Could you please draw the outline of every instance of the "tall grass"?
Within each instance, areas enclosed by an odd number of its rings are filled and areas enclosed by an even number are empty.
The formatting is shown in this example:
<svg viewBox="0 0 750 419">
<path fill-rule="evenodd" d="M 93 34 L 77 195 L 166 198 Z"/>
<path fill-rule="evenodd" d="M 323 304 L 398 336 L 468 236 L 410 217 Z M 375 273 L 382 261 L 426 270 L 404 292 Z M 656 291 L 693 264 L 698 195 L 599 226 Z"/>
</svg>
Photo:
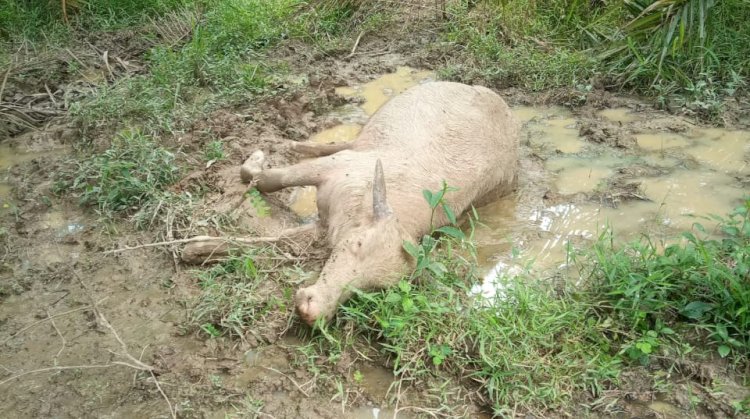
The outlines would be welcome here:
<svg viewBox="0 0 750 419">
<path fill-rule="evenodd" d="M 674 104 L 684 105 L 709 115 L 716 112 L 723 97 L 731 96 L 743 88 L 750 73 L 750 4 L 745 0 L 629 0 L 621 2 L 551 0 L 542 2 L 521 0 L 512 2 L 485 2 L 473 12 L 460 5 L 454 7 L 444 30 L 446 40 L 467 48 L 476 61 L 475 65 L 490 82 L 522 86 L 537 90 L 551 87 L 584 85 L 598 81 L 613 87 L 628 89 L 659 97 L 663 103 L 675 98 Z"/>
<path fill-rule="evenodd" d="M 196 0 L 130 0 L 126 1 L 108 0 L 85 1 L 81 0 L 25 0 L 21 1 L 5 0 L 0 3 L 0 40 L 17 42 L 26 39 L 32 40 L 49 39 L 62 35 L 71 30 L 78 28 L 88 31 L 93 30 L 118 28 L 142 23 L 171 11 L 196 3 Z"/>
<path fill-rule="evenodd" d="M 478 387 L 497 415 L 510 415 L 519 411 L 542 415 L 571 408 L 573 400 L 597 399 L 608 389 L 616 388 L 623 369 L 649 363 L 657 356 L 666 367 L 696 344 L 741 366 L 747 364 L 750 351 L 750 311 L 750 200 L 726 217 L 718 217 L 721 238 L 702 237 L 685 232 L 686 241 L 659 251 L 651 242 L 643 241 L 615 246 L 611 233 L 603 234 L 591 249 L 583 249 L 576 262 L 584 276 L 557 283 L 524 276 L 501 278 L 494 298 L 476 296 L 471 287 L 479 282 L 470 235 L 446 234 L 437 239 L 426 235 L 419 250 L 407 246 L 423 267 L 394 287 L 378 292 L 361 292 L 341 309 L 334 326 L 323 327 L 317 338 L 321 349 L 335 360 L 350 339 L 343 331 L 357 330 L 361 337 L 376 343 L 398 377 L 412 382 L 447 374 Z"/>
</svg>

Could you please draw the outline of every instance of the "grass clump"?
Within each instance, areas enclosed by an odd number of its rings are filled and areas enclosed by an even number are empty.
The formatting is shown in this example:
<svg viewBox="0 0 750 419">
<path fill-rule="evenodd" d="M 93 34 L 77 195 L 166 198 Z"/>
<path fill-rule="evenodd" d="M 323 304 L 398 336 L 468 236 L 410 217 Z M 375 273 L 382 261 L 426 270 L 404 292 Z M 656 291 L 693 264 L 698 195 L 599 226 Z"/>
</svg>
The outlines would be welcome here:
<svg viewBox="0 0 750 419">
<path fill-rule="evenodd" d="M 194 0 L 131 0 L 127 1 L 109 0 L 86 1 L 78 0 L 57 1 L 43 0 L 29 0 L 21 1 L 5 0 L 0 3 L 0 40 L 15 42 L 68 35 L 76 29 L 94 30 L 111 29 L 139 24 L 177 9 L 196 3 Z"/>
<path fill-rule="evenodd" d="M 553 87 L 601 84 L 634 90 L 659 98 L 664 105 L 672 103 L 698 111 L 701 115 L 710 117 L 718 112 L 723 98 L 734 95 L 745 87 L 749 73 L 750 41 L 750 11 L 745 0 L 710 1 L 698 0 L 657 1 L 653 0 L 631 0 L 622 2 L 552 1 L 481 2 L 475 9 L 468 9 L 462 4 L 454 4 L 444 28 L 444 36 L 447 41 L 465 47 L 475 61 L 472 66 L 487 80 L 494 83 L 519 85 L 536 90 Z"/>
<path fill-rule="evenodd" d="M 120 125 L 137 126 L 154 133 L 175 131 L 197 116 L 207 113 L 219 106 L 245 100 L 249 97 L 266 93 L 271 83 L 284 70 L 263 60 L 263 50 L 288 35 L 293 29 L 292 14 L 300 3 L 294 0 L 259 1 L 255 0 L 231 0 L 213 4 L 200 12 L 194 11 L 184 13 L 179 17 L 187 27 L 189 36 L 186 42 L 173 45 L 156 45 L 145 55 L 148 72 L 100 89 L 90 101 L 80 103 L 73 111 L 85 128 L 111 127 Z"/>
<path fill-rule="evenodd" d="M 195 271 L 202 293 L 191 312 L 190 323 L 212 337 L 226 335 L 243 338 L 250 334 L 256 338 L 261 339 L 269 333 L 279 333 L 287 323 L 290 317 L 293 297 L 292 278 L 300 272 L 298 268 L 288 266 L 281 268 L 276 251 L 271 247 L 250 248 L 215 265 L 207 270 Z"/>
<path fill-rule="evenodd" d="M 65 174 L 63 178 L 56 186 L 58 192 L 68 191 L 78 198 L 82 205 L 95 207 L 99 213 L 105 216 L 111 216 L 121 213 L 133 213 L 150 201 L 154 200 L 166 187 L 179 179 L 179 170 L 175 162 L 175 155 L 163 148 L 156 145 L 153 139 L 137 131 L 125 131 L 114 138 L 110 148 L 99 154 L 94 154 L 81 160 L 71 173 Z"/>
<path fill-rule="evenodd" d="M 440 238 L 424 237 L 419 247 L 404 246 L 416 258 L 418 267 L 411 278 L 404 278 L 397 286 L 377 292 L 360 292 L 341 309 L 334 327 L 323 327 L 318 338 L 325 354 L 340 352 L 351 339 L 341 333 L 354 330 L 367 341 L 379 343 L 380 350 L 401 380 L 430 382 L 428 378 L 447 374 L 477 386 L 498 416 L 520 411 L 543 415 L 548 411 L 572 409 L 573 400 L 596 399 L 618 384 L 622 370 L 648 363 L 657 356 L 664 368 L 692 350 L 692 345 L 708 345 L 716 349 L 718 355 L 741 365 L 747 362 L 750 296 L 750 224 L 750 201 L 725 218 L 719 218 L 722 237 L 717 239 L 685 234 L 686 243 L 669 246 L 662 252 L 646 241 L 614 247 L 611 235 L 605 235 L 577 261 L 584 277 L 555 283 L 523 275 L 498 279 L 494 297 L 479 296 L 477 271 L 471 239 L 450 226 Z M 440 208 L 440 200 L 429 199 L 436 194 L 425 194 L 433 208 Z M 584 279 L 575 289 L 570 285 Z"/>
<path fill-rule="evenodd" d="M 650 355 L 663 342 L 678 339 L 671 327 L 693 328 L 705 333 L 709 342 L 721 357 L 730 357 L 737 363 L 747 362 L 750 351 L 750 229 L 750 200 L 725 217 L 714 217 L 719 223 L 721 238 L 710 238 L 700 224 L 696 224 L 696 234 L 689 232 L 683 233 L 684 243 L 671 245 L 660 251 L 649 239 L 615 248 L 611 237 L 604 235 L 594 246 L 581 266 L 591 267 L 591 285 L 610 309 L 603 312 L 636 333 L 639 338 L 622 344 L 626 352 L 632 359 L 647 363 Z"/>
</svg>

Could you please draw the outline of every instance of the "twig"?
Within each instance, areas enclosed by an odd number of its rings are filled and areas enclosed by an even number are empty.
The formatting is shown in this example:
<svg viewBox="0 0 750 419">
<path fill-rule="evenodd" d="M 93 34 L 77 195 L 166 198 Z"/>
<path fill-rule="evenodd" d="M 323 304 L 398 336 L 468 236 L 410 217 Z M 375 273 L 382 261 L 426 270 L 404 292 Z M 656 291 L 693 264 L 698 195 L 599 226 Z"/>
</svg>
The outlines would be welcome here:
<svg viewBox="0 0 750 419">
<path fill-rule="evenodd" d="M 40 324 L 53 319 L 59 317 L 76 312 L 85 310 L 92 309 L 92 306 L 86 306 L 53 315 L 46 318 L 33 323 L 29 325 L 14 333 L 3 341 L 3 345 L 8 342 L 22 333 Z"/>
<path fill-rule="evenodd" d="M 5 74 L 1 85 L 0 86 L 0 104 L 2 101 L 2 99 L 7 81 L 9 75 L 12 70 L 12 65 L 11 67 L 10 65 Z"/>
<path fill-rule="evenodd" d="M 112 69 L 110 66 L 108 59 L 108 50 L 105 50 L 102 55 L 103 60 L 106 67 L 111 78 L 114 79 L 114 77 L 115 77 Z"/>
<path fill-rule="evenodd" d="M 354 44 L 350 53 L 346 58 L 350 58 L 354 55 L 357 48 L 363 35 L 365 34 L 365 31 L 361 31 L 356 39 Z"/>
<path fill-rule="evenodd" d="M 87 66 L 68 48 L 63 49 L 76 61 L 80 64 L 82 68 L 85 68 Z"/>
<path fill-rule="evenodd" d="M 153 379 L 158 390 L 168 405 L 172 419 L 176 419 L 176 413 L 169 399 L 162 389 L 153 371 L 149 371 Z"/>
<path fill-rule="evenodd" d="M 403 381 L 403 377 L 399 378 L 398 387 L 396 398 L 394 413 L 393 415 L 393 419 L 397 419 L 397 417 L 399 410 L 399 404 L 401 396 L 401 389 Z"/>
<path fill-rule="evenodd" d="M 45 82 L 44 86 L 47 93 L 50 99 L 55 106 L 57 106 L 57 103 L 54 97 L 47 84 Z"/>
<path fill-rule="evenodd" d="M 191 238 L 173 240 L 151 243 L 135 246 L 127 246 L 123 248 L 110 250 L 103 252 L 103 254 L 110 254 L 144 248 L 186 243 L 214 240 L 222 240 L 228 243 L 232 243 L 232 242 L 245 244 L 266 243 L 271 243 L 276 242 L 282 239 L 281 237 L 266 237 L 248 238 L 228 237 L 196 236 Z"/>
<path fill-rule="evenodd" d="M 111 362 L 110 364 L 87 365 L 71 366 L 61 366 L 51 367 L 33 370 L 17 374 L 6 379 L 0 382 L 0 386 L 1 386 L 9 382 L 27 375 L 44 372 L 80 369 L 107 368 L 114 366 Z"/>
<path fill-rule="evenodd" d="M 270 367 L 261 367 L 263 368 L 271 371 L 281 375 L 285 377 L 291 381 L 304 396 L 309 398 L 310 397 L 308 393 L 304 391 L 304 389 L 292 378 L 286 374 L 280 371 Z"/>
<path fill-rule="evenodd" d="M 53 327 L 57 333 L 60 337 L 62 341 L 61 347 L 53 359 L 55 365 L 57 365 L 57 360 L 58 358 L 64 350 L 66 346 L 66 340 L 64 336 L 58 328 L 55 323 L 54 320 L 50 320 L 50 322 Z M 49 318 L 49 314 L 48 312 L 48 316 Z"/>
</svg>

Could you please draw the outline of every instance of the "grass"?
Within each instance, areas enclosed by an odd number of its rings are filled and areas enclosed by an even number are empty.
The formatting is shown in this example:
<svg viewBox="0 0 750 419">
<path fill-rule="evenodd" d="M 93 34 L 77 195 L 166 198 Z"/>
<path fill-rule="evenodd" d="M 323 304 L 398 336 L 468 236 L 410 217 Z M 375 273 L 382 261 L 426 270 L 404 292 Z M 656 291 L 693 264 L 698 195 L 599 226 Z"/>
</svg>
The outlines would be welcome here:
<svg viewBox="0 0 750 419">
<path fill-rule="evenodd" d="M 209 336 L 216 337 L 224 335 L 243 338 L 250 335 L 261 341 L 270 333 L 278 333 L 287 323 L 292 312 L 293 287 L 306 276 L 297 266 L 285 264 L 283 256 L 272 247 L 250 248 L 206 270 L 195 272 L 202 292 L 192 311 L 190 323 Z"/>
<path fill-rule="evenodd" d="M 606 235 L 600 238 L 581 265 L 591 267 L 590 282 L 610 308 L 604 311 L 617 322 L 625 325 L 648 341 L 677 339 L 670 326 L 674 323 L 703 333 L 720 357 L 728 357 L 741 364 L 747 363 L 750 352 L 750 242 L 750 200 L 726 217 L 714 217 L 720 224 L 721 238 L 711 238 L 699 223 L 695 225 L 696 231 L 682 233 L 685 243 L 671 245 L 662 251 L 648 239 L 619 248 L 615 247 L 612 238 Z M 636 342 L 624 345 L 629 356 L 645 364 L 655 345 Z"/>
<path fill-rule="evenodd" d="M 81 205 L 94 207 L 100 214 L 109 217 L 123 213 L 133 213 L 153 202 L 160 193 L 168 186 L 179 179 L 179 171 L 175 163 L 175 155 L 169 151 L 156 145 L 153 139 L 137 131 L 126 131 L 116 136 L 112 142 L 111 147 L 100 154 L 93 154 L 78 162 L 76 168 L 69 172 L 56 185 L 57 192 L 68 192 L 77 197 Z"/>
<path fill-rule="evenodd" d="M 494 298 L 478 297 L 471 287 L 479 282 L 471 238 L 447 233 L 436 239 L 424 237 L 421 250 L 406 249 L 417 256 L 422 268 L 392 288 L 376 292 L 360 292 L 341 309 L 333 325 L 321 326 L 315 339 L 320 351 L 333 363 L 352 343 L 351 333 L 376 347 L 397 376 L 408 382 L 430 382 L 433 377 L 450 376 L 479 390 L 497 415 L 509 415 L 519 411 L 542 415 L 551 411 L 568 410 L 583 399 L 595 400 L 618 385 L 622 371 L 660 359 L 664 369 L 693 351 L 698 356 L 713 356 L 700 348 L 708 348 L 718 357 L 727 358 L 740 368 L 747 364 L 750 296 L 750 200 L 726 217 L 718 217 L 721 238 L 700 237 L 685 232 L 685 242 L 667 247 L 663 252 L 647 240 L 616 246 L 610 232 L 603 234 L 591 249 L 583 249 L 575 261 L 584 275 L 583 286 L 573 287 L 576 277 L 561 282 L 536 279 L 526 274 L 501 279 Z"/>
<path fill-rule="evenodd" d="M 477 73 L 488 82 L 504 86 L 520 86 L 533 90 L 596 84 L 636 91 L 656 98 L 665 106 L 683 106 L 704 117 L 715 118 L 720 110 L 723 99 L 744 91 L 749 73 L 748 58 L 750 54 L 750 11 L 745 0 L 732 0 L 717 2 L 698 0 L 633 0 L 622 2 L 552 1 L 483 2 L 475 9 L 468 9 L 461 3 L 454 4 L 443 30 L 443 40 L 467 51 L 473 60 L 457 68 L 447 68 L 446 75 L 455 77 L 467 73 Z"/>
</svg>

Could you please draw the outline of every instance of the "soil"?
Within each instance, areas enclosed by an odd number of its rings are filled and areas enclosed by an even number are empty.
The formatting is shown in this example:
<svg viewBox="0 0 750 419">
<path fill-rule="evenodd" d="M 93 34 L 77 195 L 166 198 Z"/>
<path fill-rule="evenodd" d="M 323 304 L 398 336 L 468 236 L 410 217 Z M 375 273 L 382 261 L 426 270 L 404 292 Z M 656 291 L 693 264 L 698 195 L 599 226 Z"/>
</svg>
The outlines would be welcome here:
<svg viewBox="0 0 750 419">
<path fill-rule="evenodd" d="M 40 73 L 22 82 L 11 79 L 7 93 L 19 103 L 49 110 L 30 115 L 33 130 L 5 125 L 0 150 L 16 156 L 0 169 L 0 221 L 0 417 L 169 417 L 172 410 L 180 417 L 372 418 L 400 411 L 398 417 L 417 416 L 439 406 L 429 397 L 429 387 L 403 386 L 397 408 L 392 373 L 373 348 L 347 353 L 336 363 L 339 383 L 313 375 L 298 347 L 310 337 L 289 309 L 282 321 L 244 339 L 210 338 L 189 324 L 190 310 L 200 292 L 194 272 L 173 259 L 179 247 L 145 248 L 113 254 L 104 251 L 165 238 L 134 230 L 126 218 L 112 224 L 52 192 L 56 170 L 65 164 L 79 133 L 65 114 L 66 105 L 56 101 L 66 92 L 82 96 L 100 83 L 111 82 L 127 71 L 138 71 L 146 44 L 129 31 L 94 40 L 90 47 L 44 58 L 55 65 L 38 67 Z M 294 74 L 309 81 L 303 89 L 241 108 L 221 109 L 195 122 L 186 133 L 168 140 L 188 155 L 203 149 L 207 142 L 218 138 L 226 145 L 227 159 L 209 166 L 196 160 L 174 190 L 208 189 L 199 211 L 229 214 L 244 231 L 269 236 L 302 221 L 289 207 L 294 199 L 294 190 L 267 195 L 272 217 L 261 218 L 242 198 L 247 188 L 239 182 L 239 164 L 255 150 L 264 149 L 269 167 L 288 165 L 298 160 L 287 145 L 352 119 L 351 114 L 335 113 L 344 105 L 356 105 L 361 99 L 336 95 L 336 87 L 360 85 L 405 65 L 430 70 L 456 58 L 430 46 L 436 35 L 430 28 L 431 17 L 421 16 L 426 22 L 409 37 L 386 33 L 363 36 L 353 56 L 347 50 L 322 54 L 310 46 L 292 41 L 273 51 L 273 58 L 286 61 Z M 566 167 L 551 170 L 549 162 L 569 154 L 544 141 L 546 134 L 527 128 L 519 189 L 511 199 L 485 207 L 485 215 L 498 214 L 500 224 L 512 225 L 511 237 L 545 239 L 551 233 L 518 221 L 523 217 L 563 205 L 603 204 L 607 209 L 651 199 L 642 191 L 640 179 L 670 175 L 675 169 L 643 158 L 636 135 L 648 132 L 686 133 L 700 124 L 685 117 L 658 112 L 642 100 L 595 91 L 580 99 L 580 93 L 562 90 L 534 94 L 511 88 L 498 91 L 517 110 L 534 104 L 538 121 L 571 118 L 573 127 L 566 127 L 583 157 L 592 145 L 596 156 L 615 155 L 633 163 L 619 166 L 603 175 L 604 188 L 569 192 L 558 181 Z M 731 402 L 748 394 L 723 362 L 711 360 L 699 365 L 683 366 L 662 380 L 671 384 L 669 391 L 656 392 L 650 370 L 628 370 L 618 388 L 596 402 L 581 396 L 581 412 L 591 408 L 596 415 L 620 417 L 732 417 Z M 453 395 L 453 409 L 437 416 L 481 417 L 490 411 L 469 393 Z M 508 251 L 507 243 L 480 236 L 480 244 L 490 267 Z M 197 217 L 172 238 L 221 231 Z M 634 119 L 625 121 L 604 117 L 600 111 L 625 108 Z M 680 150 L 672 150 L 679 167 L 700 165 Z M 108 50 L 113 63 L 114 71 L 109 74 L 98 50 Z M 578 104 L 559 115 L 552 105 Z M 741 188 L 750 178 L 744 171 L 736 176 Z M 312 270 L 319 266 L 322 254 L 305 265 Z M 744 116 L 730 115 L 727 122 L 748 120 Z M 83 65 L 71 74 L 71 62 Z M 709 390 L 722 384 L 723 393 Z"/>
</svg>

